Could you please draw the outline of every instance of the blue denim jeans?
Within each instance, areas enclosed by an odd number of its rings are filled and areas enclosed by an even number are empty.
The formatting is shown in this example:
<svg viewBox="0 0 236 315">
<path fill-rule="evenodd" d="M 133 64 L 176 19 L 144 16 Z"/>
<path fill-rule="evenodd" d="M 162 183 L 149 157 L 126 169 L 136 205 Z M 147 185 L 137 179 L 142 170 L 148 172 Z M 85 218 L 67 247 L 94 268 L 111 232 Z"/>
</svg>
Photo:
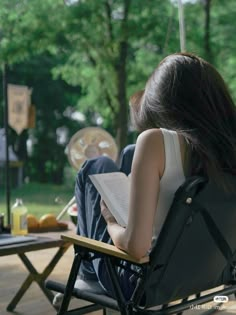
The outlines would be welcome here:
<svg viewBox="0 0 236 315">
<path fill-rule="evenodd" d="M 119 166 L 112 160 L 110 158 L 103 156 L 93 159 L 87 160 L 82 167 L 77 175 L 75 189 L 75 195 L 78 208 L 78 217 L 77 234 L 108 243 L 112 243 L 111 239 L 107 231 L 107 226 L 100 210 L 100 196 L 96 189 L 89 178 L 89 175 L 102 173 L 115 172 L 119 171 L 123 172 L 127 175 L 131 172 L 131 168 L 135 145 L 129 145 L 122 151 L 119 163 Z M 105 267 L 104 262 L 100 257 L 90 262 L 83 261 L 80 268 L 79 277 L 86 280 L 90 280 L 99 281 L 102 286 L 111 296 L 113 295 L 110 281 Z M 133 291 L 135 283 L 133 275 L 131 271 L 122 268 L 118 268 L 118 270 L 121 286 L 126 298 L 129 298 Z"/>
</svg>

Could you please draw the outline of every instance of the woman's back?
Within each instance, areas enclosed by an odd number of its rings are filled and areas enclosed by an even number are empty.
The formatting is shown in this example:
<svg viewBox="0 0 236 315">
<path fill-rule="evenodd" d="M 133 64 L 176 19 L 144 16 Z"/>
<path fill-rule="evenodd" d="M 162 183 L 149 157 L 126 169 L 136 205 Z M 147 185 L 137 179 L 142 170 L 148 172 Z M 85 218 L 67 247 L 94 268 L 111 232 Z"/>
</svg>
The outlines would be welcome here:
<svg viewBox="0 0 236 315">
<path fill-rule="evenodd" d="M 176 191 L 180 185 L 184 182 L 185 178 L 185 174 L 184 170 L 186 165 L 185 164 L 184 154 L 185 150 L 185 144 L 181 136 L 179 137 L 177 133 L 173 131 L 161 128 L 162 136 L 163 134 L 164 146 L 165 164 L 164 171 L 161 177 L 160 182 L 160 188 L 158 200 L 157 207 L 154 220 L 153 229 L 152 247 L 153 247 L 159 234 L 172 202 Z"/>
</svg>

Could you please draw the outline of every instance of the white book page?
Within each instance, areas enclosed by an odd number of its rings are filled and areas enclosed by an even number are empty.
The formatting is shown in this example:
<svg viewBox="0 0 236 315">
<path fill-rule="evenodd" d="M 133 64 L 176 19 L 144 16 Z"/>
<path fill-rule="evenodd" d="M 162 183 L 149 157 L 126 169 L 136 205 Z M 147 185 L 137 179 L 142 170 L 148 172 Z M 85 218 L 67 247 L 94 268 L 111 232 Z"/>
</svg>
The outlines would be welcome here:
<svg viewBox="0 0 236 315">
<path fill-rule="evenodd" d="M 116 219 L 119 224 L 126 227 L 128 220 L 129 203 L 130 187 L 130 183 L 128 177 L 124 173 L 116 172 L 114 173 L 108 173 L 92 175 L 89 177 L 97 189 L 101 196 Z"/>
</svg>

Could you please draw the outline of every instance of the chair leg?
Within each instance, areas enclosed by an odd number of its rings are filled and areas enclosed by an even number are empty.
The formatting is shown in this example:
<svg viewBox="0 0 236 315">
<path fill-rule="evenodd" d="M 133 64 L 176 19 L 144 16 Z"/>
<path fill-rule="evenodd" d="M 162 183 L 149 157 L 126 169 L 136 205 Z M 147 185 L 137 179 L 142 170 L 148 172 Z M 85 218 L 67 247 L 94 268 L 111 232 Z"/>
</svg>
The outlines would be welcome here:
<svg viewBox="0 0 236 315">
<path fill-rule="evenodd" d="M 106 308 L 103 308 L 103 315 L 107 315 L 107 311 Z"/>
<path fill-rule="evenodd" d="M 62 315 L 67 311 L 71 298 L 74 287 L 75 282 L 77 277 L 79 268 L 81 263 L 81 257 L 77 252 L 74 256 L 74 258 L 73 262 L 69 276 L 65 290 L 63 299 L 59 310 L 58 315 Z"/>
<path fill-rule="evenodd" d="M 117 273 L 116 272 L 113 267 L 113 265 L 110 259 L 105 259 L 106 267 L 108 271 L 108 274 L 110 278 L 111 284 L 112 282 L 113 291 L 116 297 L 117 303 L 118 303 L 121 315 L 130 315 L 134 312 L 133 311 L 132 305 L 127 305 L 127 304 L 120 286 Z"/>
</svg>

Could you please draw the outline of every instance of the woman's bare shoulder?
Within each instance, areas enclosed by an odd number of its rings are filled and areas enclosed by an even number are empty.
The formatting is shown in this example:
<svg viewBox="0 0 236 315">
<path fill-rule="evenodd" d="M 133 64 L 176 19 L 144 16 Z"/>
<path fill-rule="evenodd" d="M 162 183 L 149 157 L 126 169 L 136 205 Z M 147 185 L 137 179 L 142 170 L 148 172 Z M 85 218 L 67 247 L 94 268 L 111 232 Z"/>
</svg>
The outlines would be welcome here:
<svg viewBox="0 0 236 315">
<path fill-rule="evenodd" d="M 160 145 L 163 145 L 164 139 L 163 140 L 163 135 L 161 129 L 153 128 L 154 129 L 149 129 L 144 131 L 138 136 L 137 143 L 140 142 L 146 144 L 156 144 L 160 143 Z"/>
<path fill-rule="evenodd" d="M 138 137 L 136 147 L 137 145 L 137 150 L 142 156 L 144 153 L 147 159 L 149 156 L 149 163 L 150 167 L 156 167 L 159 169 L 159 173 L 160 177 L 161 177 L 164 171 L 165 165 L 165 153 L 164 140 L 162 132 L 160 129 L 150 129 L 141 133 Z"/>
</svg>

